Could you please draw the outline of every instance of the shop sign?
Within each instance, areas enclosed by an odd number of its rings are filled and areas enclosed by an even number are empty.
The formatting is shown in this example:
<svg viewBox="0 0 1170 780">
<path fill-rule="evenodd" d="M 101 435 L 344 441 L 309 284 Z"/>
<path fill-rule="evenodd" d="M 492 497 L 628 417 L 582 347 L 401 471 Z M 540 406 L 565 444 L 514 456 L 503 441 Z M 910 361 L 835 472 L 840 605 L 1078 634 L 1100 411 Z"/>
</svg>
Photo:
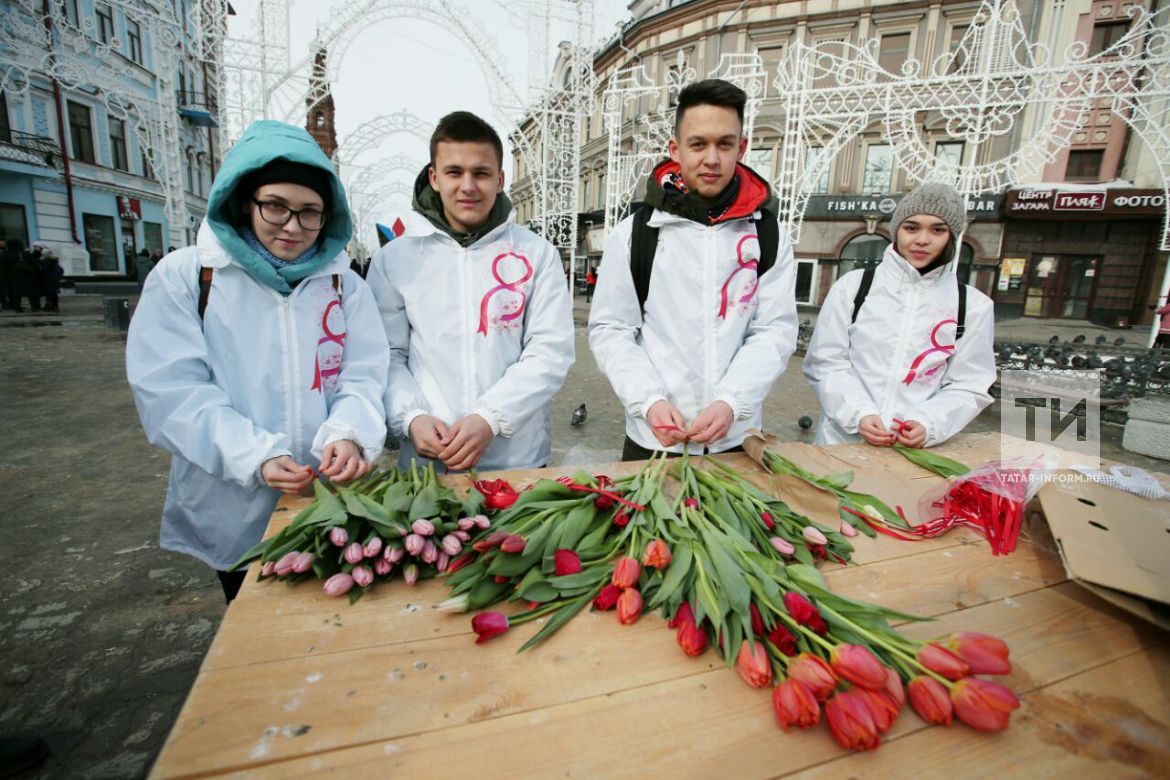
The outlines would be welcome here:
<svg viewBox="0 0 1170 780">
<path fill-rule="evenodd" d="M 124 220 L 140 220 L 142 217 L 140 200 L 135 198 L 130 198 L 126 196 L 117 196 L 119 215 Z"/>
<path fill-rule="evenodd" d="M 896 208 L 904 193 L 869 195 L 810 195 L 804 213 L 804 219 L 863 219 L 867 218 L 888 219 Z M 998 194 L 982 194 L 975 196 L 968 196 L 967 205 L 968 218 L 998 218 L 1003 202 L 1003 196 Z"/>
<path fill-rule="evenodd" d="M 1019 189 L 1008 192 L 1004 213 L 1012 217 L 1046 217 L 1057 218 L 1063 215 L 1125 217 L 1162 215 L 1166 205 L 1166 197 L 1164 191 L 1131 189 L 1068 191 L 1045 189 Z"/>
</svg>

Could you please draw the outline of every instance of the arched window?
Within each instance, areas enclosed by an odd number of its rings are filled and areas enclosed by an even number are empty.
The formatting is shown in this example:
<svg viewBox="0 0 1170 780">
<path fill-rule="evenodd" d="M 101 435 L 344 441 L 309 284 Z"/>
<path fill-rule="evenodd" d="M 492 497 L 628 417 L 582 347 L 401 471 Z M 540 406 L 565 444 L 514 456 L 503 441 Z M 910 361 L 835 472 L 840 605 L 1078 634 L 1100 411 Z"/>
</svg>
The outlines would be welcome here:
<svg viewBox="0 0 1170 780">
<path fill-rule="evenodd" d="M 886 248 L 890 243 L 889 239 L 877 234 L 862 234 L 853 238 L 842 248 L 838 268 L 838 278 L 849 272 L 858 268 L 873 267 L 879 263 Z"/>
</svg>

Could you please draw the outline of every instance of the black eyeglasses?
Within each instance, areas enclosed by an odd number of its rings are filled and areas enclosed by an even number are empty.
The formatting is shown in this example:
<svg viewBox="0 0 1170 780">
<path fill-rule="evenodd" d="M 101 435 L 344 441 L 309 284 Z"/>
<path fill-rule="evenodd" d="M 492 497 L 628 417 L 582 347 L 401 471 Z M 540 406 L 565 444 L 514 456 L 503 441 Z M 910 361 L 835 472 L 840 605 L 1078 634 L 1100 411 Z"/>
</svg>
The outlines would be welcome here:
<svg viewBox="0 0 1170 780">
<path fill-rule="evenodd" d="M 307 209 L 295 210 L 278 203 L 260 201 L 253 197 L 252 200 L 259 208 L 261 219 L 270 224 L 284 226 L 294 215 L 302 229 L 313 231 L 320 230 L 327 221 L 328 213 L 315 209 Z"/>
</svg>

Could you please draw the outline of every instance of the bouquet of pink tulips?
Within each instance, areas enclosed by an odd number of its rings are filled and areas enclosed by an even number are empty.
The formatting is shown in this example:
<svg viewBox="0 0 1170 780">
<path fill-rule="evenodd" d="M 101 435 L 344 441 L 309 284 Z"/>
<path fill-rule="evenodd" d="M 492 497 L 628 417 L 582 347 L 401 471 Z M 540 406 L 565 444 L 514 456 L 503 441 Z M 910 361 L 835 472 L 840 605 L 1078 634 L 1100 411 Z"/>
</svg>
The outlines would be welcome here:
<svg viewBox="0 0 1170 780">
<path fill-rule="evenodd" d="M 376 582 L 400 576 L 409 586 L 421 579 L 459 568 L 471 561 L 470 545 L 474 537 L 489 528 L 489 520 L 481 511 L 484 496 L 473 490 L 462 502 L 450 489 L 439 484 L 433 465 L 419 470 L 412 464 L 411 469 L 376 472 L 342 488 L 319 481 L 314 484 L 316 499 L 285 528 L 250 549 L 233 568 L 240 568 L 257 559 L 261 560 L 260 580 L 272 578 L 294 582 L 314 577 L 324 580 L 324 591 L 331 596 L 348 595 L 352 604 Z"/>
</svg>

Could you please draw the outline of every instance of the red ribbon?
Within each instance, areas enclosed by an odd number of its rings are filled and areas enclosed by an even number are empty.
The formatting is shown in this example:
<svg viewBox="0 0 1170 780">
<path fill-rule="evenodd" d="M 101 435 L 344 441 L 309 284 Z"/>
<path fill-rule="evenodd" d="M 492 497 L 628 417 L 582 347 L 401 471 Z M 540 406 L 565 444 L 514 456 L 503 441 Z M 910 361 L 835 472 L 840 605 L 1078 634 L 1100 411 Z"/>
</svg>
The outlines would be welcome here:
<svg viewBox="0 0 1170 780">
<path fill-rule="evenodd" d="M 521 304 L 517 310 L 500 316 L 501 321 L 510 321 L 522 316 L 526 302 L 526 296 L 524 292 L 516 287 L 531 279 L 533 273 L 531 265 L 525 256 L 509 251 L 496 256 L 492 263 L 492 274 L 499 284 L 487 292 L 481 301 L 479 326 L 476 332 L 487 335 L 488 307 L 490 300 L 495 293 L 503 291 L 513 292 L 521 296 Z M 523 262 L 525 269 L 524 275 L 520 279 L 510 282 L 505 282 L 500 275 L 500 261 L 507 257 L 515 257 Z"/>
<path fill-rule="evenodd" d="M 646 507 L 626 500 L 618 493 L 611 490 L 605 490 L 605 486 L 613 484 L 612 480 L 604 475 L 597 475 L 599 487 L 595 488 L 573 482 L 572 477 L 560 477 L 556 481 L 574 491 L 592 493 L 606 497 L 635 511 L 644 511 Z"/>
<path fill-rule="evenodd" d="M 936 352 L 943 352 L 949 355 L 954 353 L 956 347 L 955 344 L 945 345 L 940 345 L 937 340 L 937 333 L 943 326 L 949 323 L 957 324 L 957 320 L 953 319 L 945 319 L 936 324 L 932 330 L 930 337 L 931 342 L 934 346 L 918 355 L 912 363 L 908 373 L 903 382 L 908 385 L 914 380 L 918 367 L 926 357 Z"/>
<path fill-rule="evenodd" d="M 742 237 L 738 243 L 736 250 L 738 267 L 732 271 L 724 283 L 721 292 L 721 304 L 718 317 L 725 319 L 728 305 L 728 293 L 729 287 L 734 277 L 742 271 L 750 269 L 755 273 L 758 268 L 758 259 L 752 259 L 745 262 L 743 258 L 743 244 L 750 239 L 758 239 L 757 234 L 749 234 Z M 739 299 L 740 304 L 749 302 L 756 293 L 759 285 L 758 274 L 753 282 L 751 289 Z"/>
<path fill-rule="evenodd" d="M 325 336 L 318 341 L 318 353 L 315 360 L 315 370 L 314 379 L 311 389 L 318 390 L 323 390 L 322 379 L 327 376 L 335 376 L 341 373 L 340 360 L 337 366 L 325 369 L 321 369 L 319 352 L 321 345 L 328 343 L 335 343 L 344 351 L 344 346 L 347 333 L 344 331 L 339 334 L 335 334 L 328 328 L 328 321 L 330 314 L 334 308 L 340 306 L 340 300 L 333 300 L 326 307 L 322 316 L 321 327 Z"/>
</svg>

